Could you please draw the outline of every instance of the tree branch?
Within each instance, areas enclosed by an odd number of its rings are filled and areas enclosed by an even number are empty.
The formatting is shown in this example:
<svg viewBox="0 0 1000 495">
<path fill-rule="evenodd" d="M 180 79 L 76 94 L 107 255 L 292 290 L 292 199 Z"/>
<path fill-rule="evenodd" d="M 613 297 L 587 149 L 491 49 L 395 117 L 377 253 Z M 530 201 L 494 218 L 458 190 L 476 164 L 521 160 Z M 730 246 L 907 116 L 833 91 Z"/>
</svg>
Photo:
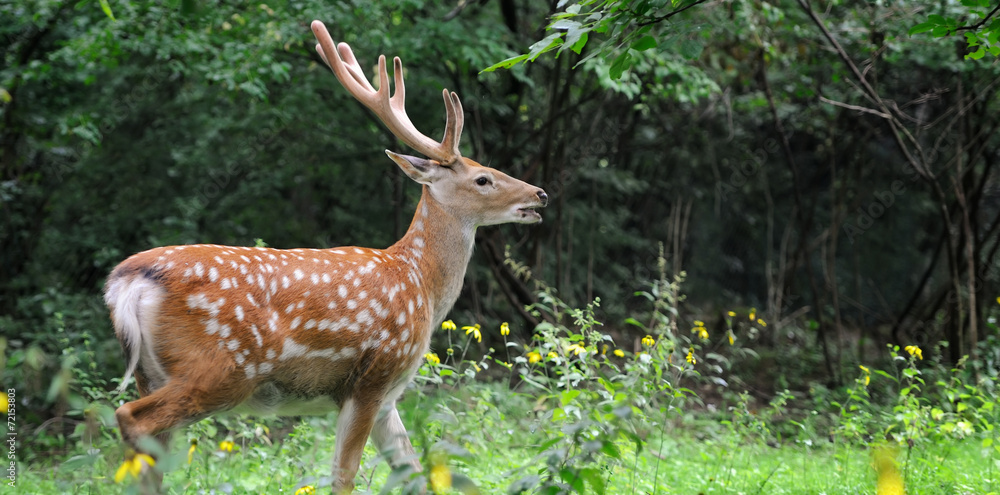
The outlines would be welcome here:
<svg viewBox="0 0 1000 495">
<path fill-rule="evenodd" d="M 978 23 L 968 26 L 964 26 L 957 28 L 954 33 L 949 33 L 949 35 L 956 34 L 961 31 L 966 30 L 972 31 L 977 30 L 984 25 L 993 16 L 1000 10 L 1000 2 L 998 5 Z"/>
<path fill-rule="evenodd" d="M 638 23 L 637 24 L 638 27 L 642 27 L 664 21 L 675 15 L 680 13 L 697 5 L 704 3 L 709 0 L 698 0 L 693 3 L 659 17 L 655 17 L 646 21 Z"/>
</svg>

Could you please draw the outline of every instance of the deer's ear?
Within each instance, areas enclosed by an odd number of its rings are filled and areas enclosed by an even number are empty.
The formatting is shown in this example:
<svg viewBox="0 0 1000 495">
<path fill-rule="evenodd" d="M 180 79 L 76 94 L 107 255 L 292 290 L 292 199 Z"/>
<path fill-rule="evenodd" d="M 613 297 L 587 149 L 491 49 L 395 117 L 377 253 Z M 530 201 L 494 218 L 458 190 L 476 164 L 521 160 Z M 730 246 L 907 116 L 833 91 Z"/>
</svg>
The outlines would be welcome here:
<svg viewBox="0 0 1000 495">
<path fill-rule="evenodd" d="M 403 172 L 413 180 L 421 184 L 429 184 L 431 183 L 440 165 L 437 161 L 402 154 L 398 154 L 385 149 L 386 154 L 403 170 Z"/>
</svg>

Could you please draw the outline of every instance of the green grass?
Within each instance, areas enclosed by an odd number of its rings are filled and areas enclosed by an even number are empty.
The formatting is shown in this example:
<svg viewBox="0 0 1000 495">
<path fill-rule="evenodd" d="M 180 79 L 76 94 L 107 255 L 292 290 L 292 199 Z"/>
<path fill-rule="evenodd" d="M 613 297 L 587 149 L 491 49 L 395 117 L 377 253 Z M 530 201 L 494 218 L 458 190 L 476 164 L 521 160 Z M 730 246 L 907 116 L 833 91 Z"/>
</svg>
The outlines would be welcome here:
<svg viewBox="0 0 1000 495">
<path fill-rule="evenodd" d="M 647 295 L 654 307 L 647 326 L 633 319 L 627 322 L 647 333 L 636 353 L 618 348 L 593 317 L 598 300 L 584 309 L 570 308 L 546 291 L 532 310 L 549 317 L 535 328 L 530 342 L 510 342 L 503 325 L 498 333 L 505 345 L 478 358 L 478 326 L 459 329 L 450 320 L 442 325 L 443 358 L 430 353 L 398 408 L 427 473 L 450 473 L 454 493 L 741 494 L 877 494 L 877 484 L 902 479 L 908 494 L 997 494 L 1000 489 L 1000 409 L 996 370 L 963 360 L 952 368 L 922 360 L 941 351 L 890 345 L 888 360 L 877 366 L 845 365 L 843 385 L 830 389 L 798 376 L 801 392 L 780 391 L 767 402 L 752 399 L 739 384 L 761 377 L 736 374 L 762 359 L 748 344 L 767 327 L 761 318 L 729 316 L 727 332 L 713 343 L 702 323 L 694 319 L 690 334 L 678 329 L 674 315 L 680 281 L 661 280 Z M 156 470 L 165 473 L 166 493 L 295 494 L 329 491 L 336 415 L 301 419 L 209 418 L 177 433 L 167 454 L 153 441 L 138 446 L 157 457 Z M 64 424 L 77 424 L 72 432 L 22 431 L 17 493 L 31 494 L 133 494 L 142 490 L 128 475 L 120 484 L 115 479 L 126 453 L 117 438 L 112 405 L 124 399 L 106 392 L 114 387 L 94 371 L 74 368 L 75 383 L 66 383 Z M 407 493 L 407 488 L 428 486 L 426 478 L 390 470 L 369 445 L 356 481 L 359 493 Z M 782 362 L 807 363 L 813 346 L 781 350 Z M 880 471 L 872 466 L 877 451 Z"/>
<path fill-rule="evenodd" d="M 621 437 L 616 443 L 618 457 L 604 455 L 582 463 L 594 468 L 607 484 L 606 493 L 835 494 L 875 494 L 876 479 L 869 450 L 862 446 L 832 443 L 828 440 L 791 440 L 771 444 L 733 431 L 732 427 L 693 413 L 670 421 L 660 436 L 658 425 L 649 430 L 637 454 L 634 442 Z M 236 417 L 206 420 L 176 435 L 171 455 L 161 460 L 169 493 L 294 493 L 302 483 L 321 485 L 329 472 L 334 445 L 335 414 L 296 421 Z M 547 471 L 547 459 L 538 459 L 542 445 L 565 434 L 565 424 L 551 421 L 551 409 L 540 408 L 528 398 L 493 384 L 474 383 L 452 394 L 436 389 L 425 395 L 412 390 L 399 406 L 417 449 L 443 448 L 450 451 L 449 468 L 470 478 L 483 493 L 505 493 L 515 480 Z M 979 436 L 924 443 L 899 454 L 908 494 L 986 494 L 998 490 L 996 461 Z M 112 481 L 123 455 L 111 429 L 105 428 L 92 456 L 80 442 L 72 454 L 22 467 L 18 481 L 18 494 L 113 494 L 137 492 L 137 487 Z M 357 480 L 360 493 L 379 493 L 391 472 L 369 445 Z M 231 437 L 238 447 L 230 454 L 218 451 L 219 440 Z M 190 464 L 186 461 L 190 437 L 200 439 Z"/>
</svg>

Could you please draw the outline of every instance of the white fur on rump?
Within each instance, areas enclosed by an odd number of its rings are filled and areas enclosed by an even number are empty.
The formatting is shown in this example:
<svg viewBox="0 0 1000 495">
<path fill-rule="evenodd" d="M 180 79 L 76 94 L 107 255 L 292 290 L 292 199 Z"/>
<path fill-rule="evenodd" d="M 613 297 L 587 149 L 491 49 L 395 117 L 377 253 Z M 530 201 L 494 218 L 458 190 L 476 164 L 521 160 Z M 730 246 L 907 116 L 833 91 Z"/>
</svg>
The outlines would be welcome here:
<svg viewBox="0 0 1000 495">
<path fill-rule="evenodd" d="M 168 380 L 166 374 L 159 362 L 153 348 L 153 340 L 150 335 L 156 324 L 156 319 L 160 305 L 165 296 L 163 288 L 154 281 L 142 275 L 133 275 L 113 279 L 108 284 L 104 299 L 111 310 L 111 314 L 117 337 L 130 352 L 127 369 L 117 393 L 123 393 L 141 360 L 143 373 L 149 384 L 150 392 L 160 387 Z"/>
</svg>

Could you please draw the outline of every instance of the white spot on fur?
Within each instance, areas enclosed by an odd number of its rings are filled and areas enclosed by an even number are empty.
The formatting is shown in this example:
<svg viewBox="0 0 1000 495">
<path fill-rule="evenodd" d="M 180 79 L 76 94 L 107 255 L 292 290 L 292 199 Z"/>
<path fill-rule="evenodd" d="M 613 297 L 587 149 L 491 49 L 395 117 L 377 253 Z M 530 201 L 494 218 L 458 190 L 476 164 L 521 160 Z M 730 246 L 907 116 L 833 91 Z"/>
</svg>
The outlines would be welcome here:
<svg viewBox="0 0 1000 495">
<path fill-rule="evenodd" d="M 301 322 L 301 317 L 297 316 L 292 320 L 292 321 L 290 325 L 290 329 L 294 330 L 298 327 Z"/>
<path fill-rule="evenodd" d="M 286 289 L 289 288 L 290 284 L 290 280 L 288 276 L 283 276 L 282 279 L 282 287 Z"/>
<path fill-rule="evenodd" d="M 235 307 L 235 315 L 238 321 L 242 321 L 244 318 L 244 312 L 242 307 L 238 305 L 236 306 Z"/>
<path fill-rule="evenodd" d="M 250 328 L 252 333 L 254 336 L 256 340 L 258 347 L 262 347 L 263 345 L 263 340 L 261 335 L 260 334 L 256 325 L 252 324 Z"/>
<path fill-rule="evenodd" d="M 300 280 L 304 278 L 304 274 L 301 269 L 296 268 L 293 274 L 296 280 Z"/>
<path fill-rule="evenodd" d="M 367 326 L 371 326 L 374 322 L 374 321 L 369 311 L 366 309 L 361 311 L 357 314 L 355 318 L 358 323 Z"/>
</svg>

